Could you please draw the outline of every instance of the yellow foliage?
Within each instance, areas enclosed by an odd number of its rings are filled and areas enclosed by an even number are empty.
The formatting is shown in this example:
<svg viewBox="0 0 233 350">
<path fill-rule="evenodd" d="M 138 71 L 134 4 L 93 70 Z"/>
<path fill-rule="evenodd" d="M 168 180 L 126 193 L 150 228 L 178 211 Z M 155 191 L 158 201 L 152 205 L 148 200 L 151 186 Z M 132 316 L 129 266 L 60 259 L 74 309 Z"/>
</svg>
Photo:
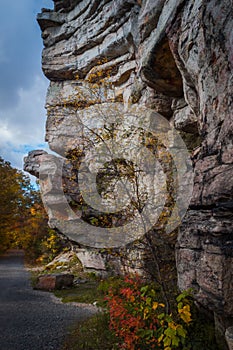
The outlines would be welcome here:
<svg viewBox="0 0 233 350">
<path fill-rule="evenodd" d="M 183 306 L 182 308 L 178 309 L 179 314 L 181 319 L 186 323 L 188 324 L 189 323 L 192 321 L 191 317 L 190 306 L 188 305 Z"/>
<path fill-rule="evenodd" d="M 32 207 L 30 210 L 32 216 L 35 216 L 36 214 L 36 209 Z"/>
<path fill-rule="evenodd" d="M 176 325 L 173 321 L 168 323 L 168 327 L 174 330 L 176 330 L 178 327 L 177 323 Z"/>
</svg>

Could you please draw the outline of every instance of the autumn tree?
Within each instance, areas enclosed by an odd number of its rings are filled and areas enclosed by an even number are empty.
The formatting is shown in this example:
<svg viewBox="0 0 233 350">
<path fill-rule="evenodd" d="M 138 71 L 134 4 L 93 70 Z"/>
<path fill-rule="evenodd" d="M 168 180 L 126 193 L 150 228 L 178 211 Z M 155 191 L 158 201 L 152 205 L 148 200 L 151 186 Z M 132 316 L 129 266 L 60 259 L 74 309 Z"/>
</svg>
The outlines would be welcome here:
<svg viewBox="0 0 233 350">
<path fill-rule="evenodd" d="M 0 249 L 4 250 L 10 246 L 11 240 L 10 234 L 19 224 L 23 217 L 25 213 L 25 209 L 29 206 L 29 200 L 28 191 L 29 181 L 23 174 L 23 173 L 12 167 L 10 163 L 0 158 L 0 181 L 1 185 L 0 190 L 0 232 Z"/>
<path fill-rule="evenodd" d="M 10 248 L 21 248 L 25 250 L 26 256 L 32 261 L 42 257 L 46 260 L 50 260 L 56 253 L 60 251 L 62 245 L 61 241 L 54 231 L 48 227 L 48 221 L 46 212 L 42 203 L 39 190 L 37 190 L 30 184 L 30 178 L 21 171 L 12 167 L 11 164 L 0 157 L 0 238 L 0 253 Z"/>
</svg>

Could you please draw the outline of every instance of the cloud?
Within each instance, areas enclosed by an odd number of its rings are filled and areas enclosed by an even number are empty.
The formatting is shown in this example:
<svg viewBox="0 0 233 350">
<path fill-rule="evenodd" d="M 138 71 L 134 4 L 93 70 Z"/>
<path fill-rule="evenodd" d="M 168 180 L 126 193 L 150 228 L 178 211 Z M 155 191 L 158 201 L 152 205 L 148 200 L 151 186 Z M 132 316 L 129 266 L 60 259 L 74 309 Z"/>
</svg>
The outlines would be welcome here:
<svg viewBox="0 0 233 350">
<path fill-rule="evenodd" d="M 22 168 L 22 162 L 21 158 L 30 150 L 40 147 L 46 147 L 44 141 L 46 113 L 44 108 L 45 98 L 48 83 L 43 77 L 35 76 L 33 80 L 33 84 L 30 88 L 26 89 L 21 86 L 18 90 L 18 104 L 13 105 L 11 109 L 4 110 L 0 110 L 0 153 L 4 159 L 14 160 L 15 166 Z"/>
<path fill-rule="evenodd" d="M 36 20 L 36 14 L 40 11 L 42 7 L 52 8 L 52 0 L 22 0 L 18 1 L 12 0 L 0 0 L 1 9 L 0 16 L 0 155 L 5 159 L 11 162 L 13 166 L 22 168 L 22 158 L 27 151 L 41 146 L 46 147 L 43 142 L 44 138 L 44 129 L 46 113 L 43 107 L 45 102 L 45 98 L 48 82 L 43 76 L 41 68 L 41 53 L 43 48 L 40 30 Z"/>
<path fill-rule="evenodd" d="M 36 14 L 40 9 L 41 6 L 51 3 L 51 1 L 25 0 L 16 1 L 14 0 L 9 0 L 1 5 L 0 22 L 0 71 L 1 75 L 0 86 L 0 103 L 1 109 L 7 109 L 18 102 L 18 89 L 20 86 L 29 87 L 31 86 L 31 77 L 34 72 L 40 70 L 41 62 L 42 41 L 40 37 L 40 30 L 36 20 Z"/>
<path fill-rule="evenodd" d="M 25 0 L 17 2 L 10 0 L 8 0 L 3 9 L 1 7 L 0 24 L 0 32 L 1 52 L 3 52 L 3 58 L 0 62 L 1 81 L 0 82 L 0 103 L 1 109 L 5 109 L 9 108 L 14 104 L 18 102 L 18 96 L 17 91 L 20 86 L 30 86 L 31 73 L 35 71 L 39 65 L 40 53 L 41 48 L 39 42 L 35 42 L 35 38 L 38 33 L 33 15 L 32 6 L 33 1 Z"/>
</svg>

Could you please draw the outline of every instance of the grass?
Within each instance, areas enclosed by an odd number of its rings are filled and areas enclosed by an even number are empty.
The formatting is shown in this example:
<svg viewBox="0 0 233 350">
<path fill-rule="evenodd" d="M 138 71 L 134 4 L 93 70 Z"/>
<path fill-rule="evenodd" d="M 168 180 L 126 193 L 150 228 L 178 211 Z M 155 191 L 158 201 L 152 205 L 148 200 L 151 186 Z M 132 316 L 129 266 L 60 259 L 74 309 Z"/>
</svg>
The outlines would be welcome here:
<svg viewBox="0 0 233 350">
<path fill-rule="evenodd" d="M 109 327 L 109 313 L 102 311 L 82 322 L 77 323 L 70 332 L 68 337 L 67 337 L 61 350 L 110 350 L 119 349 L 118 340 Z M 115 279 L 111 278 L 104 281 L 96 280 L 92 280 L 67 290 L 56 290 L 54 293 L 56 297 L 60 298 L 65 303 L 69 302 L 92 303 L 92 305 L 95 301 L 98 306 L 102 307 L 106 306 L 104 299 L 105 293 L 110 284 L 116 283 Z"/>
<path fill-rule="evenodd" d="M 80 349 L 89 350 L 109 350 L 118 349 L 118 344 L 117 339 L 113 333 L 109 329 L 109 317 L 107 313 L 99 313 L 86 320 L 78 324 L 70 333 L 66 340 L 61 350 L 82 350 Z"/>
<path fill-rule="evenodd" d="M 104 294 L 99 288 L 99 282 L 95 281 L 88 281 L 88 282 L 80 284 L 77 286 L 70 289 L 56 290 L 54 292 L 55 296 L 59 298 L 65 303 L 72 302 L 85 303 L 92 304 L 96 302 L 98 306 L 104 306 Z"/>
</svg>

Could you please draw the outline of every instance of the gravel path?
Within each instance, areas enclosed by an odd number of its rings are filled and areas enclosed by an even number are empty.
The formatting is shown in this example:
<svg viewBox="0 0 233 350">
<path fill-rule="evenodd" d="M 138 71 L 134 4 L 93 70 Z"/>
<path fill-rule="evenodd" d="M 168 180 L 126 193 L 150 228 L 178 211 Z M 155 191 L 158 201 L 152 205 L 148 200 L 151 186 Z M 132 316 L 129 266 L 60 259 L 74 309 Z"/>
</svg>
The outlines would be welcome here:
<svg viewBox="0 0 233 350">
<path fill-rule="evenodd" d="M 82 306 L 62 304 L 51 294 L 47 292 L 36 291 L 31 288 L 29 279 L 31 275 L 25 269 L 23 263 L 23 253 L 20 251 L 11 251 L 0 258 L 0 350 L 59 350 L 65 337 L 68 333 L 71 326 L 77 322 L 86 318 L 95 312 L 94 308 Z"/>
</svg>

